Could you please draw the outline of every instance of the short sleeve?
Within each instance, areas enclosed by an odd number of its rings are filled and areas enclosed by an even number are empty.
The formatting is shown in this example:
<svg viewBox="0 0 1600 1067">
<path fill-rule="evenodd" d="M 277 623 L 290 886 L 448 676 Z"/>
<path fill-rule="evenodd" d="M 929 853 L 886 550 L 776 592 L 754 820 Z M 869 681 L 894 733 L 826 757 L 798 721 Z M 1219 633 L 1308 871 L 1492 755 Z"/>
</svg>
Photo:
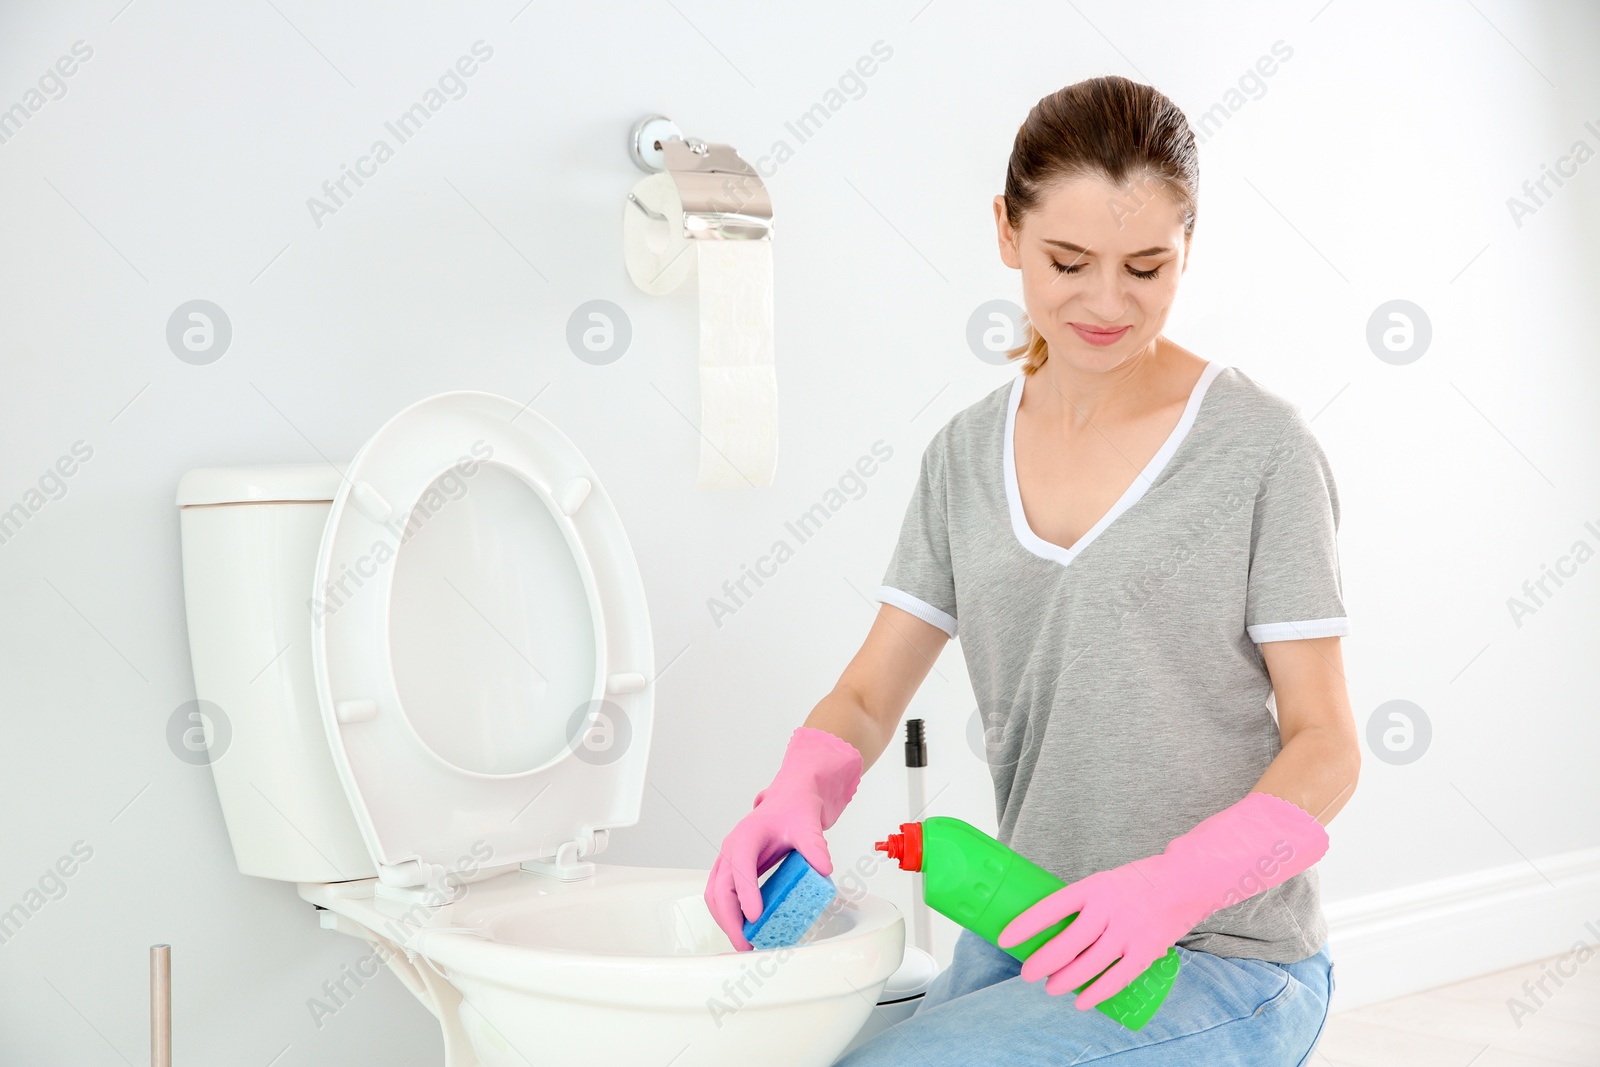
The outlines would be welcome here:
<svg viewBox="0 0 1600 1067">
<path fill-rule="evenodd" d="M 1245 616 L 1247 635 L 1256 643 L 1349 635 L 1350 629 L 1345 610 L 1336 541 L 1339 516 L 1337 488 L 1328 460 L 1305 418 L 1296 410 L 1291 416 L 1263 468 L 1254 508 Z"/>
<path fill-rule="evenodd" d="M 899 536 L 876 599 L 901 609 L 955 636 L 957 628 L 955 590 L 947 523 L 947 502 L 943 457 L 943 433 L 934 437 L 923 453 L 918 481 L 903 520 Z"/>
</svg>

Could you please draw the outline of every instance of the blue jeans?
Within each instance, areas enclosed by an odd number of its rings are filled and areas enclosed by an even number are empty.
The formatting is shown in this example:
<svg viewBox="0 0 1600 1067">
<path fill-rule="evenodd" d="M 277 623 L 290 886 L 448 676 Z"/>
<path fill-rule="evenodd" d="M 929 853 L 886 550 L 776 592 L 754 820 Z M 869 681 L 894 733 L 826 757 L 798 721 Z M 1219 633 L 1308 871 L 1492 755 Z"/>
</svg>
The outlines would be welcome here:
<svg viewBox="0 0 1600 1067">
<path fill-rule="evenodd" d="M 1063 1067 L 1086 1064 L 1128 1067 L 1179 1065 L 1186 1067 L 1296 1067 L 1307 1063 L 1326 1018 L 1334 983 L 1328 946 L 1297 964 L 1278 964 L 1251 958 L 1230 958 L 1178 947 L 1182 965 L 1173 987 L 1154 1017 L 1139 1032 L 1130 1031 L 1097 1009 L 1077 1010 L 1072 993 L 1050 996 L 1039 982 L 1025 982 L 1020 976 L 1021 962 L 968 931 L 961 931 L 950 966 L 936 978 L 916 1013 L 836 1060 L 835 1067 Z"/>
</svg>

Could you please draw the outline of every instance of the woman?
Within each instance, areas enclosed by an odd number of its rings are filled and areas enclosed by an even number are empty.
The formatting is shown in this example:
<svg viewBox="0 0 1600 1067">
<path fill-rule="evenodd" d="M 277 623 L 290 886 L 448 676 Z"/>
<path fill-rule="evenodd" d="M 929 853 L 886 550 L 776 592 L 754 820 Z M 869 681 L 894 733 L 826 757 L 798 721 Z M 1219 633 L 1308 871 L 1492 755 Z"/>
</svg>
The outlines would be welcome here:
<svg viewBox="0 0 1600 1067">
<path fill-rule="evenodd" d="M 1079 917 L 1022 963 L 967 931 L 915 1015 L 844 1056 L 840 1065 L 1163 1064 L 1294 1065 L 1308 1061 L 1334 985 L 1314 864 L 1328 848 L 1325 827 L 1353 793 L 1361 758 L 1343 677 L 1339 637 L 1348 634 L 1336 548 L 1338 494 L 1324 454 L 1299 411 L 1236 369 L 1200 359 L 1160 335 L 1189 256 L 1198 189 L 1195 141 L 1182 112 L 1158 91 L 1117 76 L 1077 82 L 1038 102 L 1019 131 L 995 211 L 1002 260 L 1020 271 L 1030 330 L 1016 378 L 955 415 L 931 440 L 879 597 L 883 605 L 860 651 L 792 738 L 777 777 L 726 839 L 705 891 L 708 906 L 737 949 L 748 949 L 739 923 L 761 912 L 757 876 L 793 847 L 823 874 L 832 870 L 823 836 L 894 735 L 905 707 L 957 626 L 986 731 L 1001 839 L 1069 883 L 1009 923 L 999 941 L 1011 947 L 1074 912 Z M 1161 1010 L 1137 1033 L 1090 1008 L 1124 987 L 1175 944 L 1182 968 Z"/>
</svg>

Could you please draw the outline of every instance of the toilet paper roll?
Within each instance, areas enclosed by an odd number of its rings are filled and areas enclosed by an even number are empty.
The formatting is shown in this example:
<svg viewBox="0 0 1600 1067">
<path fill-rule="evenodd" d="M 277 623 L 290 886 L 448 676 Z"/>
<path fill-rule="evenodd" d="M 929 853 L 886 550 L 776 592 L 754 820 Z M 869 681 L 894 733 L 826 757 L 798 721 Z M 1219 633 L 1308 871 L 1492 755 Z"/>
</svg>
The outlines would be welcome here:
<svg viewBox="0 0 1600 1067">
<path fill-rule="evenodd" d="M 744 241 L 697 241 L 700 323 L 701 444 L 698 483 L 699 488 L 759 487 L 771 484 L 777 459 L 777 385 L 775 380 L 772 245 L 770 240 Z"/>
<path fill-rule="evenodd" d="M 683 208 L 675 182 L 668 173 L 657 173 L 641 179 L 630 193 L 637 204 L 625 203 L 623 207 L 624 260 L 630 277 L 641 290 L 652 295 L 664 295 L 674 291 L 691 279 L 698 262 L 693 245 L 700 243 L 684 235 L 682 221 Z"/>
<path fill-rule="evenodd" d="M 700 447 L 697 488 L 747 488 L 771 485 L 777 459 L 777 389 L 775 376 L 772 244 L 770 240 L 698 240 L 683 235 L 681 202 L 670 174 L 660 173 L 643 178 L 632 191 L 636 200 L 662 219 L 653 218 L 634 204 L 625 205 L 624 230 L 625 261 L 631 278 L 643 291 L 661 296 L 688 285 L 698 290 L 699 316 Z"/>
</svg>

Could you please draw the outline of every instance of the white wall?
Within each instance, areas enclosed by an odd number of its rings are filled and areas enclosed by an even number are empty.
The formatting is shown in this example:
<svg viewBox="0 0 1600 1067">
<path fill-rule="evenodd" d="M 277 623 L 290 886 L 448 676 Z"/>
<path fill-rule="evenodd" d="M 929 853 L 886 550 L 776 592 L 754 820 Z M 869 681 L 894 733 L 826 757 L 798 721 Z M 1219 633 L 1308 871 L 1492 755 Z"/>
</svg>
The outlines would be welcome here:
<svg viewBox="0 0 1600 1067">
<path fill-rule="evenodd" d="M 1199 121 L 1278 40 L 1293 50 L 1205 142 L 1196 252 L 1168 333 L 1204 357 L 1239 367 L 1310 414 L 1340 482 L 1349 688 L 1361 723 L 1385 700 L 1414 700 L 1433 721 L 1432 749 L 1407 767 L 1371 758 L 1322 868 L 1329 902 L 1598 845 L 1594 636 L 1600 617 L 1600 562 L 1589 561 L 1519 629 L 1505 602 L 1578 540 L 1600 545 L 1595 292 L 1599 164 L 1589 163 L 1519 228 L 1505 202 L 1580 139 L 1600 148 L 1596 10 L 1583 2 L 1189 4 L 992 4 L 794 5 L 782 12 L 726 3 L 400 5 L 112 0 L 8 7 L 0 17 L 0 109 L 12 106 L 78 40 L 94 52 L 0 149 L 0 510 L 19 500 L 79 440 L 94 454 L 0 551 L 0 803 L 6 813 L 0 909 L 25 900 L 49 867 L 82 840 L 93 854 L 0 950 L 0 1062 L 114 1064 L 145 1056 L 145 946 L 174 944 L 177 1050 L 181 1062 L 436 1064 L 441 1058 L 433 1021 L 386 975 L 318 1028 L 306 1004 L 362 947 L 322 930 L 291 889 L 236 874 L 208 772 L 175 759 L 164 737 L 169 715 L 193 695 L 182 603 L 175 481 L 193 466 L 346 459 L 395 410 L 434 392 L 473 387 L 533 401 L 587 452 L 629 524 L 650 600 L 661 673 L 651 783 L 638 826 L 614 834 L 614 862 L 708 866 L 720 839 L 771 776 L 786 739 L 859 645 L 926 440 L 946 419 L 1008 378 L 967 349 L 966 318 L 983 301 L 1020 295 L 996 254 L 990 208 L 1016 128 L 1036 99 L 1077 78 L 1115 71 L 1158 85 Z M 766 174 L 778 217 L 776 289 L 783 439 L 777 483 L 760 491 L 697 493 L 695 304 L 637 293 L 620 264 L 620 216 L 636 172 L 623 150 L 630 124 L 653 110 L 756 161 L 787 141 L 794 157 Z M 937 812 L 995 825 L 987 774 L 965 739 L 974 706 L 958 647 L 949 648 L 911 708 L 929 722 Z M 715 627 L 705 604 L 881 438 L 894 456 L 736 615 Z M 431 122 L 320 228 L 305 204 L 480 39 L 494 54 Z M 837 862 L 848 863 L 905 815 L 896 746 L 830 836 Z M 600 368 L 574 358 L 563 339 L 572 308 L 600 297 L 627 309 L 635 341 L 621 361 Z M 1395 297 L 1421 304 L 1433 323 L 1432 348 L 1407 367 L 1380 362 L 1363 340 L 1371 311 Z M 195 297 L 220 304 L 235 330 L 230 350 L 207 367 L 180 362 L 163 338 L 172 309 Z M 881 40 L 893 56 L 803 145 L 787 129 Z M 873 888 L 906 903 L 906 876 L 884 871 Z"/>
</svg>

